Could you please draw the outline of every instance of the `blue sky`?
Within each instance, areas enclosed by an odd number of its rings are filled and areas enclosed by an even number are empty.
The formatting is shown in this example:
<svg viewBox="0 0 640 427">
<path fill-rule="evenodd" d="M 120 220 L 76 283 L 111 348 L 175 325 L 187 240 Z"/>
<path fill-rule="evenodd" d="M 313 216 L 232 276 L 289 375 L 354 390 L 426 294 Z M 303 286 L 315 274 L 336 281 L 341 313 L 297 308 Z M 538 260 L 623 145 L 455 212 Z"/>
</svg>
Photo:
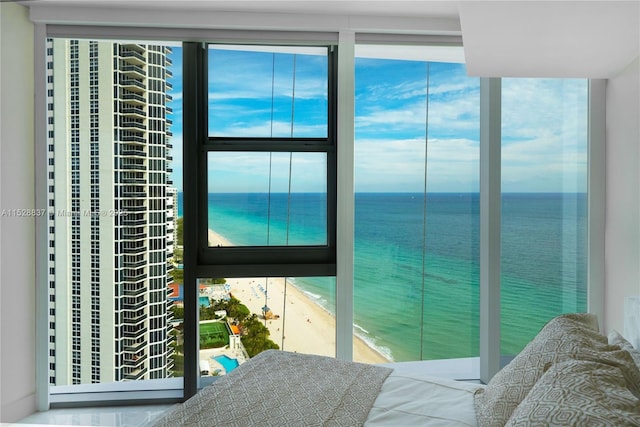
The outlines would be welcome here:
<svg viewBox="0 0 640 427">
<path fill-rule="evenodd" d="M 479 191 L 479 79 L 467 77 L 463 64 L 367 58 L 356 58 L 356 118 L 355 165 L 356 191 L 423 191 L 425 178 L 425 151 L 427 156 L 427 190 L 434 192 L 462 192 Z M 322 137 L 326 136 L 327 100 L 326 93 L 327 61 L 325 56 L 306 51 L 293 55 L 291 50 L 278 52 L 238 51 L 223 48 L 209 51 L 209 133 L 213 136 L 289 136 Z M 503 115 L 502 184 L 504 192 L 569 192 L 586 190 L 587 81 L 583 80 L 503 79 Z M 277 191 L 288 191 L 290 171 L 292 191 L 324 191 L 324 158 L 322 154 L 261 154 L 216 153 L 209 155 L 210 191 L 249 192 Z M 173 63 L 173 112 L 174 184 L 182 189 L 182 64 L 180 48 L 174 48 L 171 55 Z"/>
</svg>

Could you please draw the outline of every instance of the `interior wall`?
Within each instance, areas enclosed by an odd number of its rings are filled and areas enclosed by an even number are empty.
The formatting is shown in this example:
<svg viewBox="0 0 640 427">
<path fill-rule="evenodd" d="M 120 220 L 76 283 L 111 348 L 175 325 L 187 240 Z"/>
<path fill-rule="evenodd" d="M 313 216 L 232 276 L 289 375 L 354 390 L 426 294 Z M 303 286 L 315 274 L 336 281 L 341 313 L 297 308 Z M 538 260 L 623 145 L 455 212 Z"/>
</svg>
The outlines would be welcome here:
<svg viewBox="0 0 640 427">
<path fill-rule="evenodd" d="M 13 422 L 35 411 L 35 226 L 33 213 L 22 209 L 34 209 L 34 28 L 28 17 L 28 9 L 13 2 L 0 2 L 0 213 L 0 422 Z"/>
<path fill-rule="evenodd" d="M 624 297 L 640 295 L 640 123 L 640 56 L 615 77 L 610 79 L 607 84 L 606 107 L 606 202 L 605 245 L 605 313 L 604 326 L 607 331 L 615 329 L 623 333 L 624 319 Z"/>
</svg>

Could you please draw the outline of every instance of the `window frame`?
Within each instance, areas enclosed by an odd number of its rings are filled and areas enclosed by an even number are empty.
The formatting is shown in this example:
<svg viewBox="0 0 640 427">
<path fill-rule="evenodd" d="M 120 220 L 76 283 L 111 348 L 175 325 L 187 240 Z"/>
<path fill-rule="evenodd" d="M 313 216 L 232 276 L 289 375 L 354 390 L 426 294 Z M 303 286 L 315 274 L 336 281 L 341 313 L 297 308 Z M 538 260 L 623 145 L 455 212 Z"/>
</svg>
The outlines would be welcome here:
<svg viewBox="0 0 640 427">
<path fill-rule="evenodd" d="M 35 109 L 35 168 L 36 206 L 47 206 L 47 100 L 46 37 L 156 40 L 192 40 L 215 39 L 214 34 L 222 34 L 222 39 L 238 42 L 242 40 L 275 40 L 281 44 L 293 39 L 308 42 L 320 40 L 340 46 L 340 66 L 336 75 L 340 76 L 340 89 L 336 96 L 338 126 L 337 173 L 340 184 L 337 191 L 336 251 L 340 262 L 336 262 L 336 329 L 336 346 L 338 358 L 349 359 L 352 351 L 353 297 L 353 54 L 356 31 L 348 27 L 332 33 L 308 31 L 288 32 L 280 21 L 276 25 L 280 31 L 223 30 L 149 27 L 135 27 L 127 23 L 120 27 L 101 26 L 94 18 L 89 25 L 80 25 L 48 24 L 46 14 L 39 13 L 34 27 Z M 36 355 L 35 372 L 37 410 L 48 410 L 52 404 L 70 406 L 94 405 L 101 402 L 135 404 L 150 402 L 171 402 L 186 399 L 197 391 L 197 351 L 191 358 L 185 357 L 185 376 L 181 388 L 175 383 L 160 391 L 153 383 L 153 390 L 142 388 L 130 395 L 118 385 L 106 384 L 99 390 L 74 390 L 59 400 L 50 396 L 48 372 L 48 273 L 47 250 L 48 242 L 47 217 L 36 217 Z M 604 309 L 604 238 L 605 160 L 604 156 L 606 79 L 592 79 L 589 83 L 588 236 L 588 311 L 602 316 Z M 206 265 L 196 270 L 197 251 L 190 254 L 193 265 L 187 263 L 187 253 L 196 249 L 185 247 L 185 281 L 211 275 L 218 270 Z M 192 333 L 197 334 L 197 310 L 192 310 L 190 319 L 185 318 L 185 329 L 195 328 Z M 376 33 L 374 25 L 368 32 L 381 38 L 404 39 L 405 35 Z M 196 192 L 198 183 L 193 173 L 185 173 L 184 187 L 191 184 Z M 481 331 L 494 331 L 499 319 L 492 319 L 487 323 L 480 322 Z M 193 238 L 197 240 L 197 231 L 185 224 L 185 239 L 190 231 Z M 193 301 L 197 301 L 196 287 L 185 287 L 185 293 L 193 292 Z M 416 43 L 426 42 L 428 36 L 406 35 L 417 39 Z M 490 260 L 501 255 L 487 254 Z M 197 198 L 191 209 L 197 210 Z M 190 363 L 193 373 L 187 374 Z M 452 36 L 451 40 L 458 40 L 460 36 Z M 480 162 L 490 162 L 485 156 Z"/>
<path fill-rule="evenodd" d="M 191 44 L 200 48 L 193 49 L 191 60 L 202 68 L 193 84 L 187 87 L 192 93 L 182 95 L 194 100 L 184 105 L 185 129 L 185 146 L 184 169 L 194 171 L 198 178 L 197 193 L 197 215 L 191 216 L 185 207 L 185 223 L 195 221 L 197 228 L 197 261 L 200 277 L 321 276 L 335 276 L 336 271 L 337 139 L 337 45 L 332 44 L 308 46 L 327 48 L 327 138 L 309 137 L 230 137 L 210 136 L 208 130 L 209 111 L 208 106 L 208 81 L 209 69 L 208 60 L 209 46 L 216 46 L 214 42 L 203 44 L 186 42 L 184 46 Z M 210 247 L 207 240 L 208 196 L 207 156 L 210 152 L 251 152 L 298 153 L 309 152 L 326 154 L 326 178 L 327 190 L 326 223 L 327 241 L 324 245 Z M 187 137 L 186 122 L 199 128 Z M 185 74 L 188 66 L 185 58 Z M 190 244 L 195 244 L 193 240 L 186 240 Z M 240 47 L 246 44 L 235 43 Z"/>
</svg>

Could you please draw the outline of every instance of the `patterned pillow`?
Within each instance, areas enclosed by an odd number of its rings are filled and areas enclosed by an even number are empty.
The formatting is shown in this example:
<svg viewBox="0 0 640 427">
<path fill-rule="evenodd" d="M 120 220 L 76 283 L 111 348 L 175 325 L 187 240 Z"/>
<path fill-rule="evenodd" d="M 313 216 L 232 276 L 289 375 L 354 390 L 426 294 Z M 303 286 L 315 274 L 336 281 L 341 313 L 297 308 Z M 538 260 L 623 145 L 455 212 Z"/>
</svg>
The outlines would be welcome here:
<svg viewBox="0 0 640 427">
<path fill-rule="evenodd" d="M 640 401 L 625 386 L 625 380 L 619 368 L 596 362 L 577 360 L 569 360 L 551 366 L 531 390 L 527 396 L 514 411 L 505 427 L 532 426 L 604 426 L 619 427 L 640 425 Z"/>
<path fill-rule="evenodd" d="M 616 345 L 625 350 L 629 352 L 634 361 L 640 370 L 640 351 L 635 349 L 629 341 L 628 341 L 615 330 L 612 330 L 608 336 L 608 341 L 610 345 Z"/>
<path fill-rule="evenodd" d="M 583 351 L 587 348 L 607 346 L 607 338 L 598 333 L 596 316 L 591 314 L 569 314 L 557 317 L 548 322 L 537 335 L 510 363 L 497 373 L 485 388 L 477 391 L 474 396 L 474 402 L 478 423 L 481 427 L 488 426 L 501 426 L 505 424 L 515 409 L 527 395 L 533 386 L 543 374 L 545 366 L 555 362 L 566 356 L 571 356 Z"/>
</svg>

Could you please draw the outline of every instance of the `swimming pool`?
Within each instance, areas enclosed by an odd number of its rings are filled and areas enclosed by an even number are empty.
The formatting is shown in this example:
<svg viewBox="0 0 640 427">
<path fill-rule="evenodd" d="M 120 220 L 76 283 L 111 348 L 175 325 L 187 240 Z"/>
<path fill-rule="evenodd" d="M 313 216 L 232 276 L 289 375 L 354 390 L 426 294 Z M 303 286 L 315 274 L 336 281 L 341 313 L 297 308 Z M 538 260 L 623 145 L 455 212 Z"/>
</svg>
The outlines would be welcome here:
<svg viewBox="0 0 640 427">
<path fill-rule="evenodd" d="M 225 355 L 220 355 L 213 358 L 222 365 L 227 373 L 228 373 L 239 366 L 237 359 L 233 359 Z"/>
</svg>

